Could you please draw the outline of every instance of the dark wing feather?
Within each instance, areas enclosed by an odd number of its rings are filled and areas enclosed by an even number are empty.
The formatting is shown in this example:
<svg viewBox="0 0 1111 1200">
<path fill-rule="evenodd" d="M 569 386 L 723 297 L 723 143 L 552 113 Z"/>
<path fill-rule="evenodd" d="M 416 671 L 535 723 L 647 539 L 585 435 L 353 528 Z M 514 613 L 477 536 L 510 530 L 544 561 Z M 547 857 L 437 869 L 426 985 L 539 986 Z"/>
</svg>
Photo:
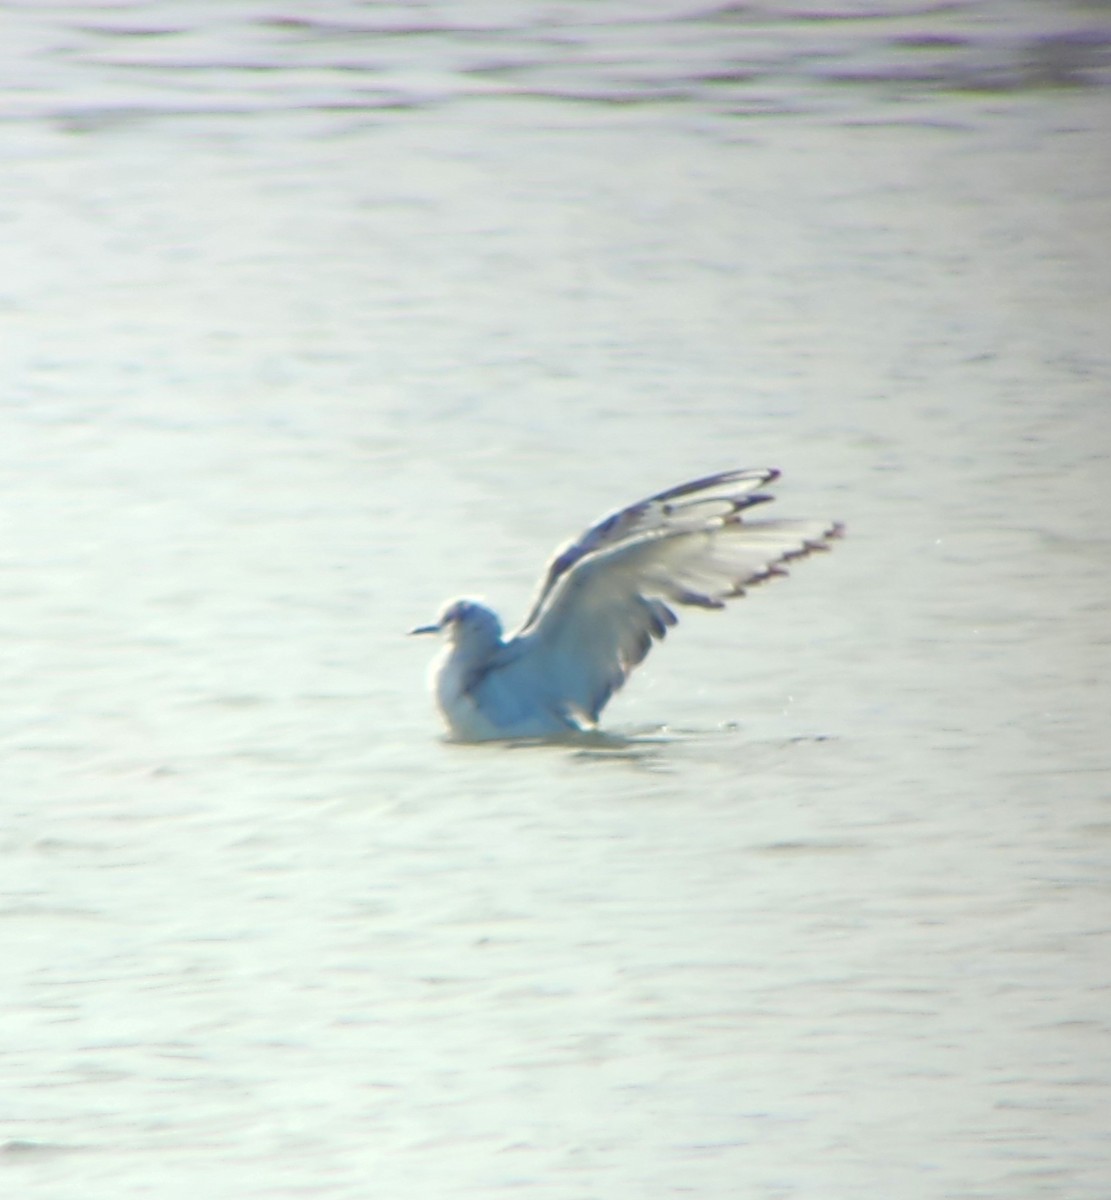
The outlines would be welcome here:
<svg viewBox="0 0 1111 1200">
<path fill-rule="evenodd" d="M 773 497 L 759 493 L 758 489 L 778 478 L 780 472 L 774 467 L 725 471 L 674 486 L 610 514 L 592 526 L 574 542 L 559 552 L 549 564 L 538 594 L 522 626 L 522 632 L 533 624 L 549 595 L 563 575 L 588 554 L 598 552 L 619 542 L 655 531 L 659 532 L 737 514 L 747 508 L 770 501 Z"/>
</svg>

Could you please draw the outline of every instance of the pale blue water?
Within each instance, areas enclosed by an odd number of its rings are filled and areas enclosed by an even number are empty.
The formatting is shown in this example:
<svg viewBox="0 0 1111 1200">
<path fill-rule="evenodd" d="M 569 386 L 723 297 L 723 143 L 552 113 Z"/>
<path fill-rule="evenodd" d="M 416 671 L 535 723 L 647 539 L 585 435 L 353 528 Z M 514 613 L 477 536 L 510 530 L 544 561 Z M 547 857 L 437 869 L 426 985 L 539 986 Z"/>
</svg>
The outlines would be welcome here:
<svg viewBox="0 0 1111 1200">
<path fill-rule="evenodd" d="M 6 7 L 0 152 L 0 590 L 2 615 L 0 1192 L 19 1197 L 659 1197 L 1104 1197 L 1108 1179 L 1110 794 L 1107 494 L 1111 227 L 1107 7 L 1052 3 L 858 6 L 187 4 Z M 426 650 L 403 636 L 455 594 L 484 594 L 513 624 L 553 547 L 619 502 L 737 463 L 784 468 L 777 509 L 843 518 L 850 533 L 833 554 L 723 614 L 693 615 L 606 712 L 618 731 L 665 734 L 625 753 L 447 746 L 424 686 Z"/>
</svg>

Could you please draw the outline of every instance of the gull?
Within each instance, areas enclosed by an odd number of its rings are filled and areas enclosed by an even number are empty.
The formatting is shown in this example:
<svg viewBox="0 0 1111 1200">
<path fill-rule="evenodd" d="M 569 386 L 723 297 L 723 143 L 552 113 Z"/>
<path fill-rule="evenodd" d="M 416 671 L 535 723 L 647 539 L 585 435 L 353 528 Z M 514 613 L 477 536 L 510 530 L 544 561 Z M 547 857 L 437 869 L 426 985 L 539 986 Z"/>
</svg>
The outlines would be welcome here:
<svg viewBox="0 0 1111 1200">
<path fill-rule="evenodd" d="M 448 605 L 437 622 L 411 630 L 413 634 L 444 634 L 448 645 L 435 671 L 433 687 L 439 709 L 455 741 L 571 738 L 595 730 L 604 706 L 678 619 L 672 606 L 718 610 L 753 586 L 786 574 L 785 563 L 825 549 L 843 532 L 841 524 L 817 519 L 748 519 L 750 510 L 774 499 L 762 489 L 780 476 L 777 468 L 733 469 L 674 486 L 605 516 L 552 558 L 531 609 L 519 629 L 506 639 L 499 616 L 476 600 L 462 599 Z"/>
</svg>

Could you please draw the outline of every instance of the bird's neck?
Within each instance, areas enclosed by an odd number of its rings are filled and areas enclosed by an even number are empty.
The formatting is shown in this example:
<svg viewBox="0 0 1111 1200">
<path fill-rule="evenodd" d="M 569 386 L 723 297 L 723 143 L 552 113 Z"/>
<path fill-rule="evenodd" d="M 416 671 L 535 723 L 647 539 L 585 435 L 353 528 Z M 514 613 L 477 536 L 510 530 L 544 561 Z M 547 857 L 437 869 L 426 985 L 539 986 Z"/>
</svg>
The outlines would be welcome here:
<svg viewBox="0 0 1111 1200">
<path fill-rule="evenodd" d="M 448 655 L 449 661 L 458 664 L 461 669 L 472 669 L 481 668 L 487 661 L 503 644 L 499 629 L 495 624 L 488 627 L 473 627 L 458 631 L 453 641 Z"/>
<path fill-rule="evenodd" d="M 481 676 L 493 656 L 503 644 L 501 636 L 495 628 L 461 630 L 453 640 L 441 662 L 439 673 L 438 688 L 441 698 L 456 697 L 470 690 Z"/>
</svg>

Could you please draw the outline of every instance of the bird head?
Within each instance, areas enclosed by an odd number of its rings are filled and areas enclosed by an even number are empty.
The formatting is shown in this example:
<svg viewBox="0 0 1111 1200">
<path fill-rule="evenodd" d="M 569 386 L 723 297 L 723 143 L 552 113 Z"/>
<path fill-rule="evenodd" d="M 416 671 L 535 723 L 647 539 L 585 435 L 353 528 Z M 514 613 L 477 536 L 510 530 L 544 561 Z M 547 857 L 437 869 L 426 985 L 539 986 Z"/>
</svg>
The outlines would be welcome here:
<svg viewBox="0 0 1111 1200">
<path fill-rule="evenodd" d="M 415 628 L 410 631 L 410 635 L 433 634 L 446 634 L 457 643 L 470 638 L 494 641 L 500 640 L 502 631 L 501 624 L 496 614 L 480 603 L 466 599 L 453 602 L 445 609 L 436 623 Z"/>
</svg>

